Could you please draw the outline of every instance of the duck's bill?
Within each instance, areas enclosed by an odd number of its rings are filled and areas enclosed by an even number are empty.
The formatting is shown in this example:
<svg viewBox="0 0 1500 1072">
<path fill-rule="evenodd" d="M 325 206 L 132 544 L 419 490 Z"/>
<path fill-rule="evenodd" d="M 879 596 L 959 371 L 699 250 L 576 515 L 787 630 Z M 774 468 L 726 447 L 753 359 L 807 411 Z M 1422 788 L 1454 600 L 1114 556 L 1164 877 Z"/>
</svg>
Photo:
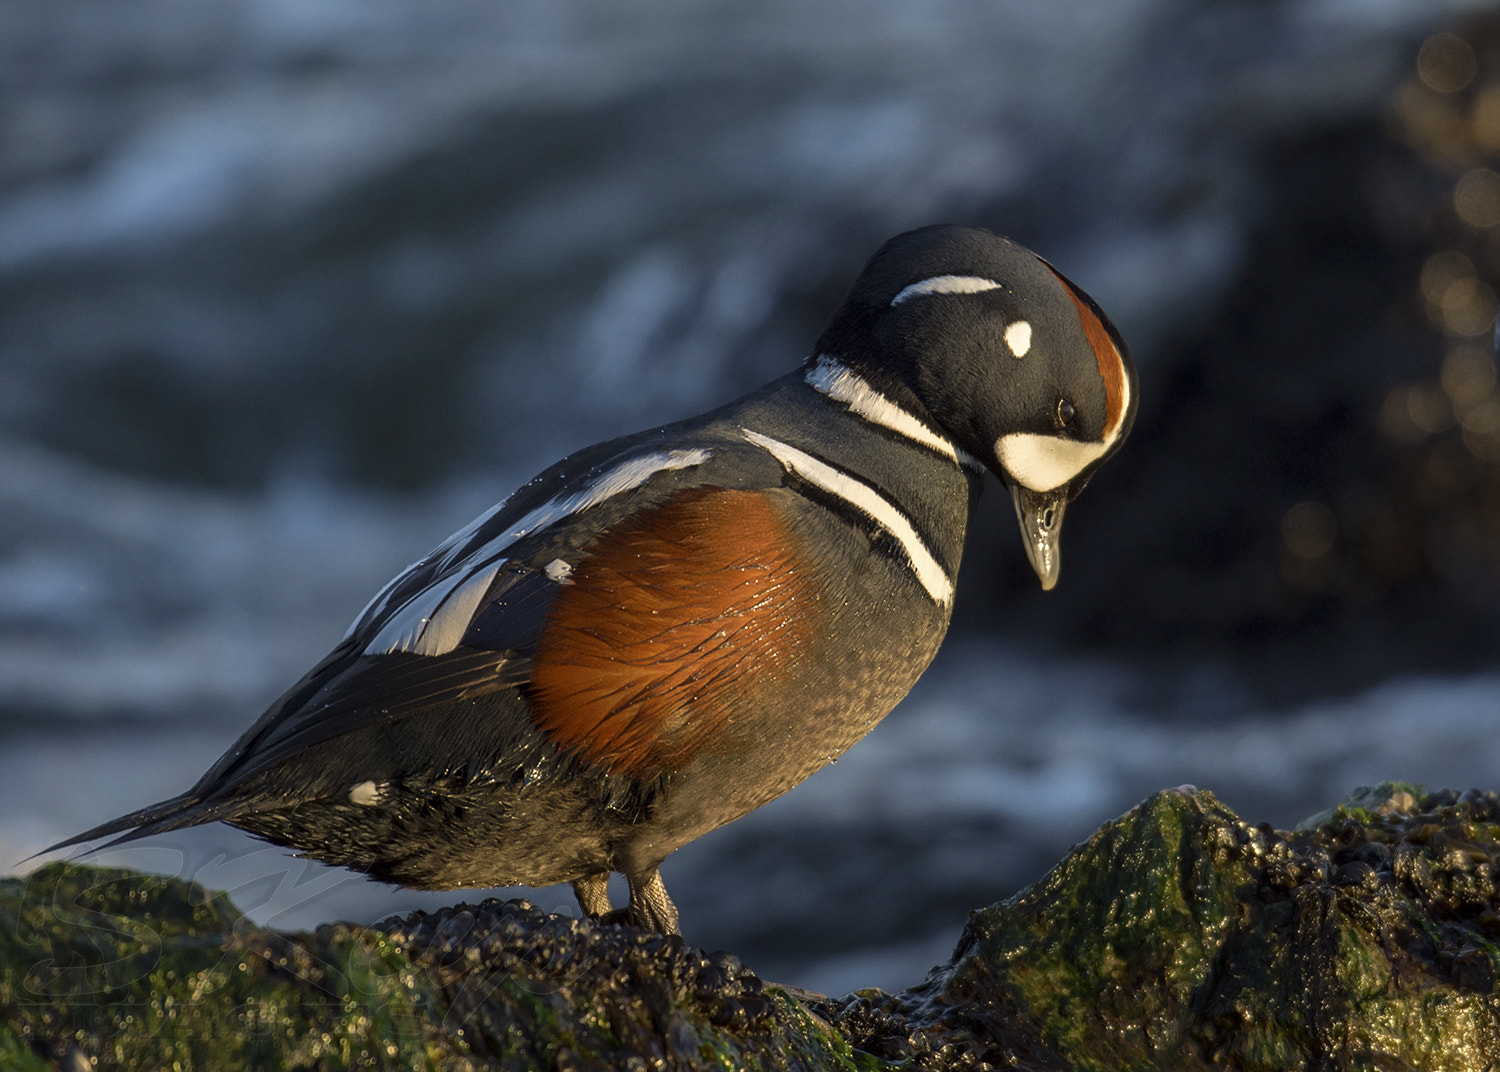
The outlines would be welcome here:
<svg viewBox="0 0 1500 1072">
<path fill-rule="evenodd" d="M 1026 553 L 1045 590 L 1053 588 L 1057 581 L 1060 565 L 1058 540 L 1068 492 L 1067 485 L 1045 492 L 1035 492 L 1018 485 L 1011 485 L 1010 490 L 1020 526 Z"/>
</svg>

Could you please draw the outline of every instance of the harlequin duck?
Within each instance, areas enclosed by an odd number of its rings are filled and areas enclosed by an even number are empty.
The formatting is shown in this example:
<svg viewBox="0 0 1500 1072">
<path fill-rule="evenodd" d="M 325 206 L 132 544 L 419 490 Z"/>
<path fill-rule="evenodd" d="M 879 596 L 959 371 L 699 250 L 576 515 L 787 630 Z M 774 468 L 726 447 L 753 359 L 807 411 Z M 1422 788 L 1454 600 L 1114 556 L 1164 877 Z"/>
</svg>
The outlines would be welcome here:
<svg viewBox="0 0 1500 1072">
<path fill-rule="evenodd" d="M 979 229 L 939 225 L 898 235 L 874 254 L 801 368 L 700 417 L 589 447 L 562 460 L 437 547 L 378 592 L 331 653 L 285 693 L 187 793 L 97 826 L 53 849 L 122 832 L 121 841 L 215 820 L 388 882 L 425 889 L 571 883 L 584 912 L 674 934 L 679 920 L 657 868 L 676 848 L 786 792 L 858 741 L 904 696 L 935 655 L 948 626 L 964 536 L 988 468 L 1011 492 L 1030 563 L 1047 589 L 1058 580 L 1058 536 L 1064 508 L 1131 430 L 1137 399 L 1136 373 L 1121 337 L 1093 300 L 1042 258 L 1009 240 Z M 612 914 L 606 883 L 611 871 L 627 876 L 629 907 Z"/>
</svg>

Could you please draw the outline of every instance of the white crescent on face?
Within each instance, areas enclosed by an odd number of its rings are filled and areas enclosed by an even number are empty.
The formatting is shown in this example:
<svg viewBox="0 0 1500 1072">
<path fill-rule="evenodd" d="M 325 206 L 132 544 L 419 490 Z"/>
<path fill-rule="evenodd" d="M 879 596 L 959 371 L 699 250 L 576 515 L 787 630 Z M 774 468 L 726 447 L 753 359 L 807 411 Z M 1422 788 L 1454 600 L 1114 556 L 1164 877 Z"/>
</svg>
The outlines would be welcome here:
<svg viewBox="0 0 1500 1072">
<path fill-rule="evenodd" d="M 1033 433 L 1013 433 L 998 437 L 994 446 L 996 458 L 1007 473 L 1020 485 L 1034 492 L 1047 492 L 1066 485 L 1108 453 L 1122 436 L 1131 404 L 1131 383 L 1125 359 L 1098 316 L 1066 280 L 1053 271 L 1074 306 L 1086 339 L 1095 357 L 1106 394 L 1105 422 L 1100 441 L 1082 441 L 1061 436 Z"/>
<path fill-rule="evenodd" d="M 1046 492 L 1066 484 L 1109 451 L 1115 437 L 1103 443 L 1081 441 L 1031 433 L 1013 433 L 999 438 L 995 445 L 996 455 L 1002 467 L 1018 483 L 1032 491 Z"/>
<path fill-rule="evenodd" d="M 1130 402 L 1130 383 L 1128 377 L 1121 375 L 1117 382 L 1117 395 L 1111 399 L 1111 417 L 1102 441 L 1086 441 L 1035 433 L 1013 433 L 999 437 L 995 443 L 995 454 L 1002 467 L 1019 484 L 1033 491 L 1046 492 L 1067 484 L 1109 452 L 1118 440 L 1124 427 L 1123 416 L 1128 410 Z"/>
</svg>

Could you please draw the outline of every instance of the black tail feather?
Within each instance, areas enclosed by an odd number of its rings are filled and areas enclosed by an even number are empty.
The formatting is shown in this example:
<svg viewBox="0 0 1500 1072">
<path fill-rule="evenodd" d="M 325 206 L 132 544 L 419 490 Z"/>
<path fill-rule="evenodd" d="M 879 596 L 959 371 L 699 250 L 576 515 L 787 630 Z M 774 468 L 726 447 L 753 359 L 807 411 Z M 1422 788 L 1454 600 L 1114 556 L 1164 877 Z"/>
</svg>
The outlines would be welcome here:
<svg viewBox="0 0 1500 1072">
<path fill-rule="evenodd" d="M 245 810 L 244 802 L 232 799 L 205 800 L 191 793 L 186 793 L 111 820 L 45 848 L 27 859 L 75 846 L 114 834 L 120 835 L 104 843 L 87 849 L 88 854 L 156 834 L 215 821 L 241 813 Z"/>
</svg>

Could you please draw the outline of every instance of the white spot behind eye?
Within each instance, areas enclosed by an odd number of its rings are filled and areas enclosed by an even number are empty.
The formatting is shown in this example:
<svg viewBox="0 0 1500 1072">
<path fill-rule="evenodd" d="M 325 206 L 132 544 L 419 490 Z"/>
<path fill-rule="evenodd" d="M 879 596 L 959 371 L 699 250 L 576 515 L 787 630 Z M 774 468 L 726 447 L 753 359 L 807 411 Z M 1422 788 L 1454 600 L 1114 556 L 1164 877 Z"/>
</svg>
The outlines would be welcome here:
<svg viewBox="0 0 1500 1072">
<path fill-rule="evenodd" d="M 552 561 L 543 569 L 547 578 L 555 583 L 564 584 L 571 583 L 569 578 L 573 568 L 571 564 L 559 558 Z"/>
<path fill-rule="evenodd" d="M 1028 321 L 1020 320 L 1011 324 L 1005 329 L 1003 337 L 1006 343 L 1016 358 L 1022 358 L 1029 351 L 1032 337 L 1032 328 Z"/>
</svg>

